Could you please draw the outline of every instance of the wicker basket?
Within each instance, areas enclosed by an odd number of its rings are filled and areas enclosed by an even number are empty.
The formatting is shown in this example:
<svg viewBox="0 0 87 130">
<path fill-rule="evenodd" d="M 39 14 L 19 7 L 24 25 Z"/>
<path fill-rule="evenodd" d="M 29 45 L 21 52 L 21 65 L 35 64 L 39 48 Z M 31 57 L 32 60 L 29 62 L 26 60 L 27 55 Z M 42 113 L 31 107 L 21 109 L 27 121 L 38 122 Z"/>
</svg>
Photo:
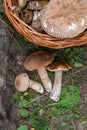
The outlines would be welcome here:
<svg viewBox="0 0 87 130">
<path fill-rule="evenodd" d="M 16 11 L 12 11 L 12 7 L 13 5 L 17 5 L 17 0 L 3 0 L 4 4 L 4 6 L 5 12 L 8 17 L 8 18 L 16 30 L 18 32 L 30 41 L 38 45 L 43 46 L 50 48 L 58 49 L 63 48 L 74 46 L 77 46 L 87 43 L 87 29 L 82 33 L 78 36 L 73 38 L 62 39 L 53 37 L 46 34 L 42 34 L 37 32 L 29 26 L 22 21 L 18 16 L 17 12 Z"/>
</svg>

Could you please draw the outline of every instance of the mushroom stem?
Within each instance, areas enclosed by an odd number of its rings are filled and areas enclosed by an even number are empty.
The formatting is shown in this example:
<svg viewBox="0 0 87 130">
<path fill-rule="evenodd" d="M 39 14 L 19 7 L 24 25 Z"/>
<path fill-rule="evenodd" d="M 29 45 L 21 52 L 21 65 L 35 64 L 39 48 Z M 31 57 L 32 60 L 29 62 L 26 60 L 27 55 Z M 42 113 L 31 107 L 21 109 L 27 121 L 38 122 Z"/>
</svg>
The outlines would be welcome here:
<svg viewBox="0 0 87 130">
<path fill-rule="evenodd" d="M 52 83 L 49 77 L 45 68 L 41 68 L 37 69 L 39 75 L 44 86 L 47 92 L 51 92 L 52 88 Z"/>
<path fill-rule="evenodd" d="M 59 70 L 55 72 L 55 77 L 54 81 L 53 90 L 51 91 L 50 98 L 55 101 L 59 101 L 61 93 L 61 88 L 62 84 L 61 86 L 62 82 L 62 70 Z"/>
<path fill-rule="evenodd" d="M 43 93 L 43 88 L 41 84 L 37 82 L 30 79 L 29 82 L 30 80 L 29 87 L 30 88 L 40 93 Z"/>
</svg>

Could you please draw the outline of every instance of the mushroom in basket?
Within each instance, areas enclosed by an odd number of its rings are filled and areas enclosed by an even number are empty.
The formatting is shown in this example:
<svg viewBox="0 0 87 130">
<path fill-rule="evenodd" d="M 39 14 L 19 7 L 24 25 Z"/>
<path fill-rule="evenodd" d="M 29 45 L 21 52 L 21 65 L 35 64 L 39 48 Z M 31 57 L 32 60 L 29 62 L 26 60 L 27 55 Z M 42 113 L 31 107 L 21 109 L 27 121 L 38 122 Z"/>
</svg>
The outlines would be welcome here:
<svg viewBox="0 0 87 130">
<path fill-rule="evenodd" d="M 47 92 L 51 92 L 52 88 L 52 84 L 50 79 L 45 68 L 47 66 L 50 64 L 52 63 L 50 62 L 52 62 L 54 58 L 53 58 L 52 54 L 47 51 L 36 51 L 38 52 L 33 52 L 32 54 L 27 57 L 24 63 L 24 66 L 26 70 L 31 71 L 38 69 L 37 70 L 39 75 L 44 86 L 47 91 Z"/>
<path fill-rule="evenodd" d="M 29 80 L 29 76 L 25 73 L 21 73 L 17 75 L 14 82 L 15 86 L 18 91 L 23 92 L 27 90 L 29 88 L 30 88 L 40 93 L 43 93 L 43 88 L 41 84 L 37 82 L 30 79 Z"/>
<path fill-rule="evenodd" d="M 32 23 L 33 17 L 33 12 L 30 10 L 26 8 L 24 9 L 19 11 L 19 16 L 23 22 L 29 25 Z"/>
<path fill-rule="evenodd" d="M 19 0 L 18 3 L 19 10 L 18 13 L 19 11 L 19 16 L 23 22 L 29 25 L 38 32 L 43 32 L 43 30 L 41 24 L 40 16 L 40 12 L 43 7 L 43 5 L 39 2 L 41 1 L 35 1 L 37 0 L 32 1 L 28 0 L 21 1 L 23 0 Z M 25 2 L 27 1 L 27 3 Z"/>
<path fill-rule="evenodd" d="M 28 2 L 28 7 L 32 10 L 41 10 L 43 6 L 47 4 L 49 0 L 38 0 L 40 1 L 35 0 L 31 1 L 32 0 L 18 0 L 18 7 L 21 9 L 23 9 L 26 5 Z"/>
<path fill-rule="evenodd" d="M 39 2 L 41 1 L 35 1 L 37 0 L 33 1 L 29 1 L 26 7 L 27 9 L 32 10 L 33 14 L 33 17 L 32 22 L 30 26 L 38 32 L 43 32 L 43 30 L 41 24 L 40 13 L 43 7 L 42 3 Z"/>
<path fill-rule="evenodd" d="M 54 81 L 53 90 L 51 91 L 50 98 L 55 101 L 59 101 L 61 93 L 62 81 L 62 71 L 67 71 L 72 68 L 71 67 L 68 63 L 60 63 L 54 62 L 52 63 L 46 67 L 49 71 L 55 72 L 55 77 Z"/>
<path fill-rule="evenodd" d="M 41 10 L 43 7 L 41 3 L 39 1 L 35 0 L 33 1 L 29 1 L 27 5 L 27 8 L 31 10 Z"/>
<path fill-rule="evenodd" d="M 52 36 L 62 38 L 71 38 L 76 36 L 83 32 L 87 27 L 87 0 L 65 0 L 67 1 L 61 0 L 50 0 L 48 4 L 45 6 L 43 8 L 41 12 L 41 25 L 45 32 Z"/>
</svg>

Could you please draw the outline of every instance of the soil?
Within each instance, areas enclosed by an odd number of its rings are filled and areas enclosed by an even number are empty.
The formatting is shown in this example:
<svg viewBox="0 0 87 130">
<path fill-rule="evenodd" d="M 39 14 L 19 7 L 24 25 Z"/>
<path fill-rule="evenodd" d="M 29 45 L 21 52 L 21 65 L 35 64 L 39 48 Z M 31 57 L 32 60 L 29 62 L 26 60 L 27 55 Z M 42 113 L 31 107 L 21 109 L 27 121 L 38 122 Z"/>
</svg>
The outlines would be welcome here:
<svg viewBox="0 0 87 130">
<path fill-rule="evenodd" d="M 38 50 L 38 48 L 41 49 L 48 49 L 46 48 L 42 48 L 38 46 L 31 43 L 28 44 L 23 37 L 18 34 L 10 24 L 8 20 L 7 20 L 6 24 L 8 22 L 11 29 L 9 29 L 6 25 L 4 20 L 3 9 L 2 9 L 0 13 L 0 26 L 2 23 L 2 28 L 3 28 L 5 32 L 3 35 L 6 34 L 3 38 L 0 33 L 0 45 L 1 43 L 1 37 L 4 44 L 4 47 L 1 47 L 0 50 L 1 51 L 0 56 L 3 52 L 3 55 L 2 62 L 0 62 L 0 66 L 3 66 L 3 69 L 0 69 L 0 76 L 3 76 L 0 79 L 1 80 L 2 78 L 2 82 L 0 81 L 1 85 L 0 83 L 0 130 L 16 130 L 16 128 L 22 124 L 26 124 L 28 125 L 28 129 L 31 130 L 32 125 L 28 121 L 28 123 L 22 118 L 20 116 L 18 111 L 19 109 L 18 102 L 13 99 L 12 97 L 13 95 L 16 91 L 14 84 L 14 80 L 17 74 L 21 73 L 22 72 L 27 72 L 31 78 L 39 82 L 41 82 L 38 75 L 36 71 L 31 72 L 29 73 L 24 69 L 23 64 L 24 61 L 26 57 L 25 58 L 25 54 L 27 55 L 33 52 Z M 73 67 L 72 70 L 72 74 L 71 76 L 76 86 L 79 86 L 81 93 L 81 101 L 79 105 L 80 109 L 80 116 L 82 116 L 87 117 L 87 44 L 83 45 L 83 46 L 85 49 L 83 53 L 79 52 L 80 54 L 82 60 L 83 58 L 84 64 L 84 66 L 82 67 Z M 87 130 L 86 123 L 87 123 L 87 119 L 86 118 L 85 122 L 80 122 L 79 119 L 77 120 L 74 119 L 67 122 L 73 124 L 74 127 L 73 130 Z M 50 126 L 50 130 L 58 130 L 61 123 L 63 122 L 57 122 L 57 120 L 55 119 L 51 122 Z M 71 83 L 70 76 L 68 73 L 64 73 L 63 78 L 63 84 L 69 84 L 70 81 Z M 41 104 L 45 104 L 48 97 L 47 98 L 44 94 L 43 97 L 39 100 L 41 100 Z M 61 50 L 56 50 L 57 54 L 58 52 L 61 57 L 61 55 L 64 56 L 63 51 L 63 49 L 59 49 Z M 36 93 L 35 97 L 37 98 L 37 97 L 41 95 Z M 68 126 L 67 128 L 64 128 L 64 130 L 69 130 Z M 3 40 L 5 36 L 6 40 Z M 30 112 L 32 111 L 30 110 L 29 110 Z M 13 35 L 12 33 L 13 31 Z M 27 53 L 26 51 L 27 49 Z"/>
</svg>

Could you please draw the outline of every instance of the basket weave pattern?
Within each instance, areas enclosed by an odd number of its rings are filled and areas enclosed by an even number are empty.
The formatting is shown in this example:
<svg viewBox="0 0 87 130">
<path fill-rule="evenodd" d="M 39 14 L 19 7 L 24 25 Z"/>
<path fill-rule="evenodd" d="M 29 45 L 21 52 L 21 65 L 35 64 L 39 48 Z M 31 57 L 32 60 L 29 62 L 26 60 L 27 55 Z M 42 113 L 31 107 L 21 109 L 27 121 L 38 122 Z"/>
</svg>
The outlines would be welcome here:
<svg viewBox="0 0 87 130">
<path fill-rule="evenodd" d="M 37 32 L 29 26 L 22 21 L 18 16 L 18 15 L 17 11 L 12 11 L 12 6 L 17 5 L 17 0 L 3 0 L 5 12 L 8 17 L 8 18 L 16 30 L 18 32 L 30 41 L 38 45 L 43 46 L 50 48 L 58 49 L 63 48 L 74 46 L 77 46 L 87 43 L 87 29 L 82 33 L 76 37 L 72 38 L 62 39 L 53 37 L 46 34 L 42 34 Z"/>
</svg>

